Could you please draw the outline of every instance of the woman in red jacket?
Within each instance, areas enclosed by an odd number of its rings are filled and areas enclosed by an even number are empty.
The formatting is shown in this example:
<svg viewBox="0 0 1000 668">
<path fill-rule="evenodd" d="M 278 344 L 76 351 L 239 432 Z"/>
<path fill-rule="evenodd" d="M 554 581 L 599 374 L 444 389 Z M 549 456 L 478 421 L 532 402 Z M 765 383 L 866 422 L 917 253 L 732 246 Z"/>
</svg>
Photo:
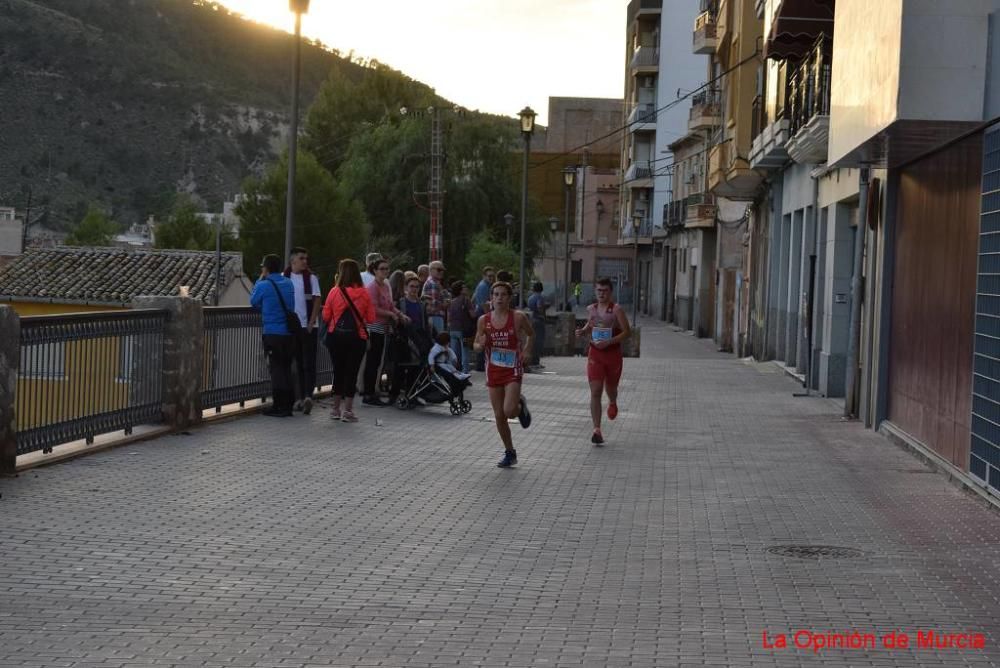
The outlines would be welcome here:
<svg viewBox="0 0 1000 668">
<path fill-rule="evenodd" d="M 345 422 L 358 422 L 353 410 L 353 404 L 361 361 L 364 356 L 367 343 L 367 326 L 375 321 L 375 311 L 367 291 L 364 287 L 357 262 L 351 259 L 345 259 L 340 262 L 336 284 L 330 291 L 323 308 L 323 320 L 328 323 L 328 333 L 325 341 L 331 356 L 333 367 L 333 406 L 331 418 Z"/>
</svg>

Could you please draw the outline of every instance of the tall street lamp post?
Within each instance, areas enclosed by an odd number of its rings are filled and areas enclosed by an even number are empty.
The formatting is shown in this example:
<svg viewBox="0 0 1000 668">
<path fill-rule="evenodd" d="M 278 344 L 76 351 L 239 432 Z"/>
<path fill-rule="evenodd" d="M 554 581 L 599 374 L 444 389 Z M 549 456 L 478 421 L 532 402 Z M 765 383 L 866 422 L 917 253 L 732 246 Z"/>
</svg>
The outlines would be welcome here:
<svg viewBox="0 0 1000 668">
<path fill-rule="evenodd" d="M 639 232 L 643 216 L 635 213 L 632 220 L 632 227 L 634 243 L 633 280 L 633 305 L 632 324 L 637 323 L 637 318 L 639 295 L 639 288 L 638 245 Z"/>
<path fill-rule="evenodd" d="M 521 214 L 519 280 L 520 284 L 519 297 L 519 307 L 524 309 L 526 280 L 525 269 L 525 246 L 526 224 L 528 201 L 528 169 L 531 137 L 533 133 L 536 114 L 530 107 L 526 106 L 519 114 L 521 131 L 524 139 L 523 171 L 522 188 L 522 209 Z"/>
<path fill-rule="evenodd" d="M 508 249 L 511 247 L 511 231 L 514 218 L 512 214 L 508 213 L 504 215 L 504 219 L 506 230 L 506 245 Z"/>
<path fill-rule="evenodd" d="M 553 281 L 554 285 L 553 292 L 553 298 L 558 300 L 558 284 L 557 261 L 557 252 L 555 235 L 558 229 L 559 220 L 556 216 L 549 217 L 550 228 L 552 235 L 553 270 Z"/>
<path fill-rule="evenodd" d="M 294 221 L 295 188 L 298 121 L 299 109 L 299 93 L 301 50 L 301 18 L 303 14 L 308 12 L 310 0 L 289 0 L 289 10 L 295 13 L 295 42 L 293 72 L 293 91 L 291 121 L 289 130 L 288 179 L 287 187 L 284 256 L 284 262 L 288 261 L 291 253 L 292 243 L 292 232 Z"/>
<path fill-rule="evenodd" d="M 565 191 L 564 230 L 564 269 L 563 276 L 564 278 L 562 300 L 562 306 L 558 311 L 568 307 L 569 301 L 569 292 L 568 292 L 570 257 L 569 248 L 569 230 L 571 191 L 574 183 L 576 172 L 576 168 L 572 167 L 565 167 L 562 171 L 564 179 Z"/>
</svg>

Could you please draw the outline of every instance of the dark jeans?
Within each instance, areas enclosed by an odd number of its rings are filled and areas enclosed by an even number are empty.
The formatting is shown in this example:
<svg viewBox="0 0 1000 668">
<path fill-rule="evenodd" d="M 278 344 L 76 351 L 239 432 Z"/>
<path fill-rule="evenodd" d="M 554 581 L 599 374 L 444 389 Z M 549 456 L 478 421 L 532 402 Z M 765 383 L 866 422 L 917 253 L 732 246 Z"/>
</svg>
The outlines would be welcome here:
<svg viewBox="0 0 1000 668">
<path fill-rule="evenodd" d="M 263 335 L 263 347 L 268 363 L 272 386 L 272 393 L 275 408 L 291 410 L 294 399 L 291 370 L 294 344 L 292 335 Z"/>
<path fill-rule="evenodd" d="M 300 400 L 307 397 L 312 397 L 316 386 L 316 363 L 318 328 L 310 332 L 303 328 L 299 336 L 295 337 L 294 352 L 295 372 L 294 377 L 295 381 L 296 399 Z"/>
<path fill-rule="evenodd" d="M 545 330 L 546 328 L 545 321 L 540 319 L 532 319 L 532 325 L 534 330 L 533 347 L 533 364 L 540 364 L 545 342 Z"/>
<path fill-rule="evenodd" d="M 386 338 L 386 334 L 374 332 L 369 332 L 369 338 L 370 344 L 365 362 L 363 392 L 366 397 L 375 396 L 379 370 L 382 364 L 382 361 Z"/>
<path fill-rule="evenodd" d="M 355 397 L 359 369 L 365 352 L 366 342 L 355 333 L 339 332 L 335 330 L 327 334 L 325 342 L 331 356 L 333 371 L 333 396 L 338 397 Z"/>
</svg>

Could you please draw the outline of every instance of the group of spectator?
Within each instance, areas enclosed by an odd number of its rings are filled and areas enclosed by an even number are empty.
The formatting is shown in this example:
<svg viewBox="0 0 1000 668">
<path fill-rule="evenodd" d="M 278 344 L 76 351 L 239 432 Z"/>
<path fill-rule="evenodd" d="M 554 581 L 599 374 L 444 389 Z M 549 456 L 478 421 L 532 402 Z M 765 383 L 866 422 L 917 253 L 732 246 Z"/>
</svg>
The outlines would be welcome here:
<svg viewBox="0 0 1000 668">
<path fill-rule="evenodd" d="M 379 253 L 368 253 L 363 270 L 353 258 L 340 261 L 336 278 L 324 301 L 318 277 L 310 271 L 308 253 L 303 247 L 293 248 L 285 267 L 277 255 L 267 255 L 262 259 L 260 276 L 250 296 L 251 305 L 262 312 L 263 344 L 273 385 L 273 404 L 263 411 L 267 416 L 286 417 L 298 412 L 311 413 L 316 382 L 316 353 L 320 337 L 331 356 L 333 372 L 333 405 L 331 418 L 345 422 L 357 422 L 354 401 L 360 381 L 363 404 L 376 407 L 390 405 L 404 388 L 408 379 L 405 369 L 392 369 L 393 347 L 405 331 L 416 331 L 450 349 L 447 361 L 464 377 L 473 369 L 484 371 L 483 355 L 471 356 L 471 340 L 475 336 L 478 317 L 490 309 L 492 283 L 499 281 L 512 282 L 511 273 L 483 266 L 481 279 L 472 291 L 462 280 L 446 281 L 445 265 L 438 260 L 418 267 L 416 271 L 390 270 L 390 261 Z M 541 286 L 537 283 L 529 305 L 537 332 L 547 304 L 541 299 Z M 379 390 L 384 376 L 388 385 L 388 402 L 381 398 Z"/>
</svg>

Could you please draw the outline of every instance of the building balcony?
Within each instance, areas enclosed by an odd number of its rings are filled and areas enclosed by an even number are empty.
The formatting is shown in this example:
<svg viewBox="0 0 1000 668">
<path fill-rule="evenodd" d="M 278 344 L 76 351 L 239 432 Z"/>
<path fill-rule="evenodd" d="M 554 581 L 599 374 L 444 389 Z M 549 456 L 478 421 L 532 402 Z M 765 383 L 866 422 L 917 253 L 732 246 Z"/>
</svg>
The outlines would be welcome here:
<svg viewBox="0 0 1000 668">
<path fill-rule="evenodd" d="M 751 168 L 762 170 L 773 170 L 781 167 L 788 161 L 789 157 L 786 145 L 789 139 L 790 120 L 781 118 L 767 125 L 765 117 L 761 121 L 765 125 L 755 135 L 751 148 L 749 161 Z"/>
<path fill-rule="evenodd" d="M 831 75 L 829 39 L 820 34 L 812 49 L 789 78 L 787 93 L 790 137 L 787 144 L 788 155 L 796 162 L 802 164 L 816 164 L 826 162 L 829 136 L 830 90 Z"/>
<path fill-rule="evenodd" d="M 625 173 L 624 179 L 625 185 L 630 188 L 652 188 L 653 174 L 651 165 L 649 161 L 634 161 L 629 166 Z"/>
<path fill-rule="evenodd" d="M 687 229 L 702 228 L 714 228 L 716 220 L 717 207 L 710 197 L 700 193 L 689 196 L 686 200 L 686 217 L 684 225 Z"/>
<path fill-rule="evenodd" d="M 630 65 L 630 69 L 633 74 L 657 73 L 659 64 L 659 49 L 651 46 L 641 46 L 635 50 Z"/>
<path fill-rule="evenodd" d="M 653 104 L 646 103 L 644 104 L 639 104 L 634 107 L 627 120 L 627 124 L 630 132 L 654 132 L 656 129 L 656 106 Z"/>
<path fill-rule="evenodd" d="M 709 190 L 712 195 L 740 201 L 746 201 L 754 199 L 763 180 L 762 174 L 752 169 L 747 160 L 737 155 L 733 150 L 731 141 L 724 141 L 712 147 L 709 153 Z"/>
<path fill-rule="evenodd" d="M 688 129 L 691 133 L 715 127 L 721 125 L 721 104 L 719 92 L 714 90 L 699 92 L 692 99 L 692 105 L 689 115 Z"/>
<path fill-rule="evenodd" d="M 710 10 L 701 12 L 697 17 L 694 25 L 692 50 L 694 54 L 706 55 L 710 55 L 714 53 L 718 44 L 716 19 L 714 13 Z"/>
<path fill-rule="evenodd" d="M 637 241 L 639 245 L 647 245 L 652 243 L 654 236 L 657 236 L 657 230 L 661 235 L 664 231 L 660 228 L 654 228 L 652 216 L 646 216 L 641 221 L 637 231 L 634 227 L 632 219 L 627 221 L 628 225 L 623 225 L 624 234 L 618 238 L 620 245 L 634 245 Z"/>
<path fill-rule="evenodd" d="M 629 25 L 639 17 L 648 16 L 658 16 L 662 11 L 662 4 L 663 0 L 631 0 L 627 8 L 627 18 Z"/>
</svg>

